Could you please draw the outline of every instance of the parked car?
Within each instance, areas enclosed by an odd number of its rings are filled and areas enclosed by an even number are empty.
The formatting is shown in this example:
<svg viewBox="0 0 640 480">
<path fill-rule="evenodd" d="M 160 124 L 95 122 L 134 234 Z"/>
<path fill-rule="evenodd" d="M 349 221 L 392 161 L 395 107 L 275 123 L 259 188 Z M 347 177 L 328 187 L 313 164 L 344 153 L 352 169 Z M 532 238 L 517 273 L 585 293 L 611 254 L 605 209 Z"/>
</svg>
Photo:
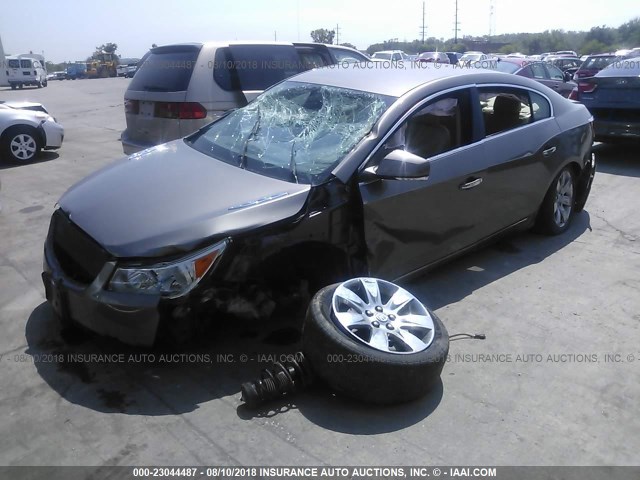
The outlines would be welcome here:
<svg viewBox="0 0 640 480">
<path fill-rule="evenodd" d="M 230 314 L 266 319 L 276 305 L 314 292 L 329 283 L 366 274 L 389 280 L 406 278 L 506 232 L 535 225 L 550 235 L 567 231 L 574 213 L 584 207 L 594 172 L 591 115 L 583 105 L 565 100 L 540 83 L 520 76 L 443 65 L 414 69 L 369 69 L 355 64 L 350 68 L 313 69 L 277 84 L 251 102 L 190 135 L 117 161 L 73 186 L 59 201 L 46 240 L 43 278 L 47 300 L 65 323 L 78 323 L 91 330 L 132 344 L 149 345 L 160 335 L 175 337 Z"/>
<path fill-rule="evenodd" d="M 0 106 L 0 155 L 2 159 L 21 163 L 30 161 L 37 157 L 41 150 L 52 150 L 61 147 L 64 135 L 64 129 L 46 110 L 43 105 L 32 102 L 2 102 Z"/>
<path fill-rule="evenodd" d="M 594 127 L 597 141 L 609 142 L 624 139 L 640 140 L 640 58 L 635 59 L 617 61 L 604 68 L 592 77 L 580 79 L 572 98 L 584 104 L 594 116 Z"/>
<path fill-rule="evenodd" d="M 424 52 L 419 54 L 416 61 L 422 63 L 435 63 L 450 64 L 449 58 L 447 54 L 443 52 Z"/>
<path fill-rule="evenodd" d="M 6 60 L 6 72 L 8 82 L 12 89 L 21 89 L 25 86 L 35 86 L 39 88 L 46 87 L 48 83 L 47 78 L 47 72 L 44 63 L 44 58 L 40 55 L 35 55 L 31 56 L 27 54 L 12 56 L 8 56 Z"/>
<path fill-rule="evenodd" d="M 570 80 L 572 75 L 563 73 L 559 68 L 546 62 L 531 62 L 525 59 L 501 59 L 497 64 L 497 69 L 502 72 L 509 73 L 533 79 L 553 89 L 563 96 L 568 97 L 573 89 L 576 87 L 576 83 Z"/>
<path fill-rule="evenodd" d="M 574 80 L 578 80 L 582 78 L 593 76 L 612 62 L 617 58 L 614 54 L 599 54 L 589 56 L 585 59 L 578 69 L 574 74 Z"/>
<path fill-rule="evenodd" d="M 66 71 L 56 71 L 55 73 L 54 71 L 55 77 L 58 80 L 64 80 L 67 78 L 67 74 Z"/>
<path fill-rule="evenodd" d="M 409 56 L 404 52 L 400 50 L 388 50 L 384 51 L 379 51 L 372 54 L 370 60 L 375 61 L 388 61 L 395 62 L 406 61 L 410 61 Z"/>
<path fill-rule="evenodd" d="M 127 126 L 121 137 L 124 153 L 130 154 L 189 134 L 230 110 L 247 104 L 265 89 L 282 80 L 302 71 L 338 63 L 342 64 L 367 59 L 361 53 L 350 48 L 311 43 L 267 43 L 228 42 L 224 43 L 208 43 L 180 44 L 157 47 L 150 50 L 137 67 L 137 71 L 125 93 L 125 114 Z"/>
<path fill-rule="evenodd" d="M 545 62 L 554 66 L 558 67 L 561 71 L 566 72 L 573 76 L 580 66 L 581 66 L 582 62 L 578 57 L 564 56 L 550 56 L 545 58 Z"/>
<path fill-rule="evenodd" d="M 469 67 L 476 67 L 480 66 L 493 58 L 488 55 L 480 52 L 469 51 L 463 54 L 458 61 L 458 66 Z"/>
</svg>

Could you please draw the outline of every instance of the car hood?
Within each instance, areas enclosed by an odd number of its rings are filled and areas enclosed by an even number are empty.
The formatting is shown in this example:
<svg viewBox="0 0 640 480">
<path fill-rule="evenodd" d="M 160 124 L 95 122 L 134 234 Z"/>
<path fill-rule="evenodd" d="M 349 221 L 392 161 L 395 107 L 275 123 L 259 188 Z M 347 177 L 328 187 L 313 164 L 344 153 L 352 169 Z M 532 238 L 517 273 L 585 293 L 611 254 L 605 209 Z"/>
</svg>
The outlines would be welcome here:
<svg viewBox="0 0 640 480">
<path fill-rule="evenodd" d="M 192 149 L 180 139 L 132 155 L 94 173 L 69 189 L 58 203 L 74 223 L 116 257 L 154 257 L 190 251 L 216 239 L 266 225 L 295 216 L 303 209 L 311 186 L 286 182 L 257 174 L 217 160 Z"/>
</svg>

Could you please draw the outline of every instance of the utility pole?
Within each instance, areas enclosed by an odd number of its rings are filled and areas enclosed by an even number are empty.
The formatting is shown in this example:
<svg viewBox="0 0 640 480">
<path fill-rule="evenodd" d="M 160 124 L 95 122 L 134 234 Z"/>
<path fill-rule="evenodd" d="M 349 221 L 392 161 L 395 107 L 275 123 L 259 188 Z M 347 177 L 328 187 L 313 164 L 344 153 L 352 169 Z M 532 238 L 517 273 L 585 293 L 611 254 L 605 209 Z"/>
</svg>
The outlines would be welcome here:
<svg viewBox="0 0 640 480">
<path fill-rule="evenodd" d="M 490 37 L 494 35 L 495 35 L 495 4 L 494 0 L 490 0 L 490 16 L 489 35 Z"/>
<path fill-rule="evenodd" d="M 335 44 L 338 45 L 339 45 L 340 29 L 339 24 L 337 24 L 336 27 L 336 31 L 335 40 L 336 38 Z"/>
<path fill-rule="evenodd" d="M 425 42 L 426 25 L 425 22 L 425 3 L 423 0 L 422 9 L 422 26 L 420 27 L 420 31 L 423 45 Z"/>
<path fill-rule="evenodd" d="M 458 42 L 458 32 L 459 28 L 458 15 L 458 0 L 455 0 L 455 10 L 454 31 L 454 43 L 457 44 Z"/>
<path fill-rule="evenodd" d="M 277 41 L 277 31 L 274 31 L 274 41 Z"/>
</svg>

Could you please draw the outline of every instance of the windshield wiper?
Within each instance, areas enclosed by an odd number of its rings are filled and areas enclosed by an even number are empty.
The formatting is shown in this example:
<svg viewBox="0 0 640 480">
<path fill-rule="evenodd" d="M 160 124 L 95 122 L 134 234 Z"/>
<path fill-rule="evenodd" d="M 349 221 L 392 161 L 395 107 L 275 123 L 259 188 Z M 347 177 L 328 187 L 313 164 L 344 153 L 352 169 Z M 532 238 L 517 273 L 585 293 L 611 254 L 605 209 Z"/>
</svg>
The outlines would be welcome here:
<svg viewBox="0 0 640 480">
<path fill-rule="evenodd" d="M 249 142 L 254 138 L 260 128 L 261 116 L 260 105 L 257 108 L 257 119 L 251 131 L 246 140 L 243 148 L 243 152 L 239 163 L 239 167 L 244 169 L 245 167 Z"/>
<path fill-rule="evenodd" d="M 297 173 L 297 168 L 295 159 L 297 152 L 295 149 L 295 138 L 292 144 L 291 153 L 290 157 L 289 168 L 294 178 L 296 183 L 299 183 Z"/>
</svg>

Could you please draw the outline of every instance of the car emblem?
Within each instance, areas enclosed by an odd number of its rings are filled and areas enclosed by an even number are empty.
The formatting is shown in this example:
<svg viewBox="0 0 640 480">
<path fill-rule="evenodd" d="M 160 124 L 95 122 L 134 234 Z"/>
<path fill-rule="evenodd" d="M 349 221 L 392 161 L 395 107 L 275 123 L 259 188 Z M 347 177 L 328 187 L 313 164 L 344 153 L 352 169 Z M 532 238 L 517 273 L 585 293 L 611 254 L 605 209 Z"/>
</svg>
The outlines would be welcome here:
<svg viewBox="0 0 640 480">
<path fill-rule="evenodd" d="M 628 82 L 628 80 L 626 79 L 617 79 L 616 81 L 616 85 L 626 85 Z"/>
</svg>

